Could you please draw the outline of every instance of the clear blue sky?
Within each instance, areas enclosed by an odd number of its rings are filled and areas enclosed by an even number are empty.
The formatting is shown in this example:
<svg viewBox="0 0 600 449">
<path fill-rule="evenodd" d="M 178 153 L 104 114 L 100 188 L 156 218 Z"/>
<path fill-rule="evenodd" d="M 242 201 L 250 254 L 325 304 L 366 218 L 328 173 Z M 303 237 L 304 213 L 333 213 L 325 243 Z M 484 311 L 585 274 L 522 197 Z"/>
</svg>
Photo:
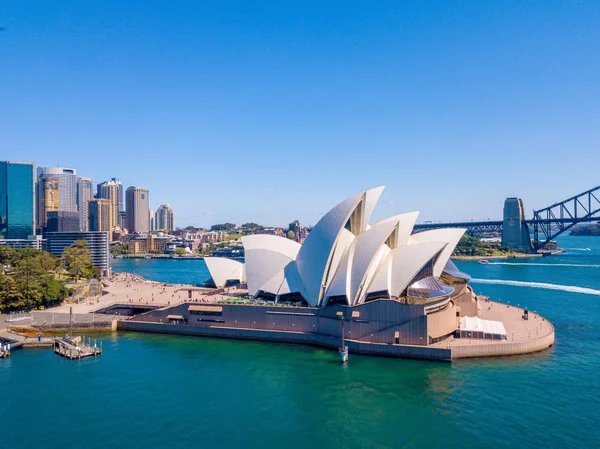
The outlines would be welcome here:
<svg viewBox="0 0 600 449">
<path fill-rule="evenodd" d="M 267 225 L 285 224 L 296 218 L 309 225 L 340 200 L 357 191 L 383 184 L 388 185 L 374 218 L 419 209 L 422 220 L 499 219 L 505 196 L 521 196 L 529 211 L 600 184 L 600 3 L 596 1 L 367 1 L 97 1 L 93 2 L 4 0 L 0 5 L 0 158 L 71 167 L 96 182 L 118 176 L 125 184 L 149 187 L 152 208 L 165 201 L 174 207 L 178 225 L 255 221 Z"/>
</svg>

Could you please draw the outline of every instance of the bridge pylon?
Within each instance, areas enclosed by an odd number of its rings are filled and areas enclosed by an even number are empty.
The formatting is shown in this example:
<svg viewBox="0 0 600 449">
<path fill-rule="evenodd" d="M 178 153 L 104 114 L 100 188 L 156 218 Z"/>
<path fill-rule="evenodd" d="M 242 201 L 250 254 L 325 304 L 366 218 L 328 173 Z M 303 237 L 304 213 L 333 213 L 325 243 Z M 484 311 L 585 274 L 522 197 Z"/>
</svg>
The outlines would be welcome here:
<svg viewBox="0 0 600 449">
<path fill-rule="evenodd" d="M 525 252 L 533 252 L 529 229 L 527 225 L 523 202 L 520 198 L 512 197 L 505 200 L 503 212 L 502 241 L 502 245 L 516 251 Z"/>
</svg>

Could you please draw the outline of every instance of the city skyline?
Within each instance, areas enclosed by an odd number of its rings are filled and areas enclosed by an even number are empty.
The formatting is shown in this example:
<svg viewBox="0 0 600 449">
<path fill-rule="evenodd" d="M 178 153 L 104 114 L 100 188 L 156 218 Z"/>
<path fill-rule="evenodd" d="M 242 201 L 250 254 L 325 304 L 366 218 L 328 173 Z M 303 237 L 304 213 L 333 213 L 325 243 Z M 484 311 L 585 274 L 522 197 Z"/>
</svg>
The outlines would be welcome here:
<svg viewBox="0 0 600 449">
<path fill-rule="evenodd" d="M 393 2 L 287 5 L 267 1 L 258 5 L 189 4 L 181 8 L 145 4 L 143 8 L 111 1 L 96 5 L 64 5 L 58 9 L 36 1 L 26 4 L 13 3 L 3 6 L 0 56 L 4 62 L 0 119 L 3 123 L 4 158 L 34 160 L 37 166 L 69 166 L 97 182 L 117 176 L 127 186 L 143 185 L 152 192 L 152 209 L 168 202 L 177 213 L 179 225 L 206 227 L 218 222 L 284 224 L 294 219 L 312 225 L 335 199 L 373 185 L 387 184 L 378 218 L 405 210 L 422 210 L 422 220 L 500 219 L 505 197 L 522 197 L 528 216 L 532 211 L 597 185 L 600 98 L 597 19 L 598 11 L 594 4 L 564 2 L 529 8 L 525 5 L 433 2 L 418 6 Z"/>
</svg>

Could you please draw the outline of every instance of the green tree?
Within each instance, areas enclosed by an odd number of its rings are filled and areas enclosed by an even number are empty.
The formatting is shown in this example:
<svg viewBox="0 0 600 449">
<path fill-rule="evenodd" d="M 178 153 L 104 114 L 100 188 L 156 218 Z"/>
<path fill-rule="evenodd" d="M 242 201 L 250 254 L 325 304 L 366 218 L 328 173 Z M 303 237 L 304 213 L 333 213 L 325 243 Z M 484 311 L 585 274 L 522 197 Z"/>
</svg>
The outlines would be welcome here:
<svg viewBox="0 0 600 449">
<path fill-rule="evenodd" d="M 7 265 L 9 265 L 16 255 L 16 251 L 13 248 L 5 246 L 0 246 L 0 264 Z"/>
<path fill-rule="evenodd" d="M 24 294 L 21 292 L 12 276 L 5 275 L 0 273 L 0 310 L 4 311 L 7 310 L 23 309 L 26 307 Z"/>
<path fill-rule="evenodd" d="M 43 283 L 47 281 L 51 277 L 43 267 L 40 260 L 40 255 L 31 254 L 29 257 L 24 257 L 15 262 L 13 274 L 16 285 L 25 301 L 25 307 L 28 309 L 34 308 L 41 303 L 43 296 Z"/>
<path fill-rule="evenodd" d="M 129 250 L 129 246 L 125 243 L 126 244 L 120 244 L 112 245 L 110 248 L 110 252 L 112 256 L 123 255 L 128 254 Z"/>
<path fill-rule="evenodd" d="M 43 306 L 58 303 L 64 299 L 68 293 L 64 286 L 54 278 L 54 274 L 57 270 L 57 265 L 60 265 L 60 260 L 44 252 L 33 250 L 25 251 L 19 250 L 14 254 L 8 274 L 0 273 L 0 310 L 17 310 L 37 308 Z"/>
<path fill-rule="evenodd" d="M 287 233 L 287 238 L 291 240 L 295 240 L 296 236 L 294 231 L 293 230 L 289 230 Z"/>
<path fill-rule="evenodd" d="M 185 249 L 181 248 L 175 248 L 173 252 L 173 253 L 178 255 L 182 255 L 186 254 L 186 253 Z"/>
<path fill-rule="evenodd" d="M 53 272 L 61 265 L 61 260 L 55 256 L 45 251 L 39 256 L 39 261 L 43 269 L 48 272 Z"/>
<path fill-rule="evenodd" d="M 255 233 L 263 230 L 264 228 L 263 226 L 253 222 L 249 222 L 251 223 L 246 223 L 242 225 L 241 224 L 241 229 L 245 232 L 252 233 L 250 234 Z"/>
<path fill-rule="evenodd" d="M 210 230 L 213 231 L 223 231 L 227 232 L 231 231 L 235 229 L 236 225 L 232 223 L 224 223 L 222 224 L 216 224 L 212 226 Z"/>
<path fill-rule="evenodd" d="M 87 242 L 84 240 L 78 240 L 63 250 L 63 259 L 69 272 L 74 278 L 76 283 L 80 277 L 86 277 L 88 278 L 95 277 L 97 272 L 93 266 L 90 252 L 87 246 Z"/>
</svg>

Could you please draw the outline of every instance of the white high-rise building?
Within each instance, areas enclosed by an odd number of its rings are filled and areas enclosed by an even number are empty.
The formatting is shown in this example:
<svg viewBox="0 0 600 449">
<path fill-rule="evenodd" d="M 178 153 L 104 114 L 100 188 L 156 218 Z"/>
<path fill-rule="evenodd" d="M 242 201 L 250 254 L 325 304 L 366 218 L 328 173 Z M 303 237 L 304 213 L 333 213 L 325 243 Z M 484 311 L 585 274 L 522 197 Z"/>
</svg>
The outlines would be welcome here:
<svg viewBox="0 0 600 449">
<path fill-rule="evenodd" d="M 161 204 L 156 212 L 154 220 L 155 229 L 160 230 L 173 231 L 175 228 L 175 218 L 173 210 L 168 204 Z"/>
<path fill-rule="evenodd" d="M 81 178 L 77 178 L 77 203 L 80 221 L 80 231 L 85 232 L 89 231 L 89 203 L 93 198 L 93 186 L 91 178 Z"/>
</svg>

